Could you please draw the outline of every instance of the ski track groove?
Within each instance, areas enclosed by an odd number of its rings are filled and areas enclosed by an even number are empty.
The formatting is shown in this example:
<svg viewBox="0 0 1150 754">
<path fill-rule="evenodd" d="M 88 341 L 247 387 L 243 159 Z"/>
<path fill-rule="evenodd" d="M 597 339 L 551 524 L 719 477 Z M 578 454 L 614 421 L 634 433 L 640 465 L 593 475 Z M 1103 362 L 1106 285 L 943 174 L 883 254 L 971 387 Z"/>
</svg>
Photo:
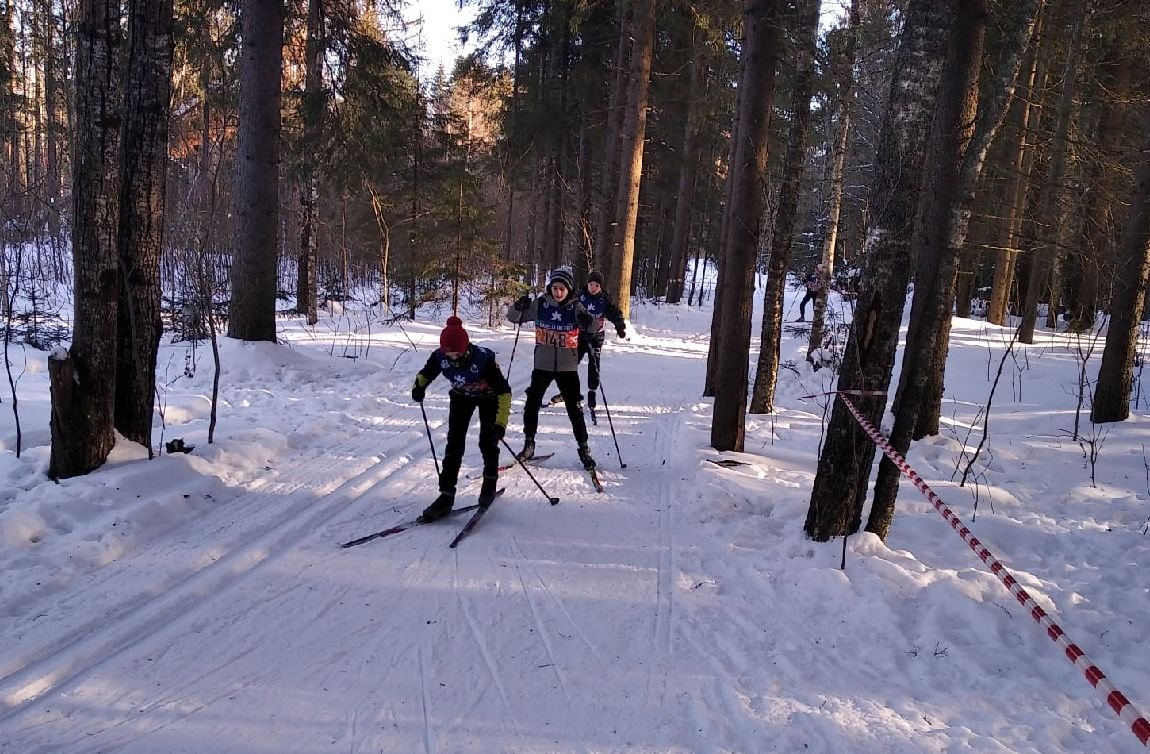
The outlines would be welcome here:
<svg viewBox="0 0 1150 754">
<path fill-rule="evenodd" d="M 0 677 L 0 722 L 6 721 L 49 694 L 62 690 L 167 626 L 189 617 L 208 601 L 231 589 L 252 571 L 283 556 L 286 548 L 314 533 L 348 502 L 337 492 L 367 476 L 378 476 L 358 497 L 361 501 L 368 491 L 411 465 L 411 455 L 398 449 L 391 457 L 347 479 L 321 484 L 322 477 L 330 477 L 334 465 L 322 462 L 325 457 L 340 456 L 354 450 L 376 450 L 369 437 L 360 436 L 292 464 L 292 468 L 306 468 L 314 471 L 287 480 L 259 486 L 261 491 L 244 494 L 275 495 L 294 499 L 273 526 L 252 537 L 241 538 L 232 551 L 128 601 L 112 608 L 111 613 L 89 621 L 48 643 L 18 667 Z M 331 491 L 316 491 L 331 484 Z M 408 446 L 419 446 L 414 439 Z"/>
<path fill-rule="evenodd" d="M 508 714 L 507 719 L 516 736 L 522 740 L 522 735 L 517 722 L 512 714 L 513 710 L 503 684 L 499 676 L 497 666 L 483 638 L 482 632 L 477 624 L 476 620 L 469 610 L 459 586 L 459 552 L 455 551 L 452 558 L 453 562 L 452 587 L 459 608 L 464 617 L 470 632 L 476 644 L 492 682 L 495 687 Z"/>
<path fill-rule="evenodd" d="M 427 754 L 434 754 L 433 734 L 430 717 L 430 709 L 431 705 L 427 686 L 426 671 L 426 648 L 422 643 L 418 649 L 419 667 L 419 678 L 422 707 L 424 750 Z"/>
<path fill-rule="evenodd" d="M 516 575 L 530 609 L 542 643 L 549 659 L 550 665 L 564 695 L 569 704 L 573 701 L 557 654 L 554 650 L 550 633 L 544 624 L 536 604 L 530 593 L 530 590 L 524 578 L 518 560 L 515 564 Z"/>
<path fill-rule="evenodd" d="M 661 416 L 653 423 L 656 434 L 655 453 L 651 460 L 651 469 L 663 469 L 663 473 L 658 473 L 654 498 L 658 511 L 658 547 L 659 555 L 656 578 L 656 607 L 653 634 L 654 655 L 648 666 L 647 685 L 647 698 L 651 699 L 653 695 L 652 686 L 657 684 L 658 708 L 664 708 L 668 692 L 669 675 L 668 662 L 670 655 L 674 613 L 673 580 L 674 559 L 673 554 L 672 519 L 673 491 L 672 476 L 675 427 L 671 425 L 676 414 L 672 413 Z"/>
<path fill-rule="evenodd" d="M 553 591 L 537 569 L 527 557 L 518 539 L 513 534 L 509 537 L 517 553 L 520 562 L 529 568 L 543 589 L 556 605 L 573 628 L 574 632 L 591 652 L 600 666 L 605 665 L 597 647 L 589 640 L 579 624 L 574 619 L 562 601 Z M 546 561 L 554 563 L 556 561 Z"/>
</svg>

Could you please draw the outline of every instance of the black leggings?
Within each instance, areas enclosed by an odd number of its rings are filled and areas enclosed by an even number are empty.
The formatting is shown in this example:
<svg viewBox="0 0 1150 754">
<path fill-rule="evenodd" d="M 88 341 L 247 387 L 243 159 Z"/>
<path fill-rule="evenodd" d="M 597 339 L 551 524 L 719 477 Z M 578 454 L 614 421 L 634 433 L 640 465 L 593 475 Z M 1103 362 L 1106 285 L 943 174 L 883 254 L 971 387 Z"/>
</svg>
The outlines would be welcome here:
<svg viewBox="0 0 1150 754">
<path fill-rule="evenodd" d="M 484 462 L 483 475 L 492 477 L 497 476 L 499 463 L 499 445 L 493 434 L 498 408 L 498 396 L 476 399 L 470 398 L 451 393 L 448 426 L 447 442 L 439 482 L 440 491 L 454 494 L 464 453 L 467 435 L 474 411 L 478 408 L 480 421 L 479 446 Z"/>
<path fill-rule="evenodd" d="M 588 434 L 584 417 L 579 407 L 580 395 L 580 382 L 578 372 L 553 372 L 536 369 L 532 372 L 531 381 L 526 394 L 526 404 L 523 418 L 525 435 L 532 439 L 537 432 L 540 407 L 547 387 L 554 381 L 563 398 L 576 440 L 580 445 L 587 442 Z"/>
<path fill-rule="evenodd" d="M 600 384 L 600 371 L 601 353 L 604 340 L 601 336 L 581 337 L 579 341 L 578 353 L 580 362 L 584 355 L 589 354 L 587 379 L 588 405 L 593 409 L 596 405 L 596 393 Z"/>
</svg>

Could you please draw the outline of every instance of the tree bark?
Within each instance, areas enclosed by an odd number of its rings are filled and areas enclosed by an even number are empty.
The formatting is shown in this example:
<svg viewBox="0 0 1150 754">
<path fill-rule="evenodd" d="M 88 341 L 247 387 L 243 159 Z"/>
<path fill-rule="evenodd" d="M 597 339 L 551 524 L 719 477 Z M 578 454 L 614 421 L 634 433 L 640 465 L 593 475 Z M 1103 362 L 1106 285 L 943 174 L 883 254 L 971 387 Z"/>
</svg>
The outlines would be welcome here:
<svg viewBox="0 0 1150 754">
<path fill-rule="evenodd" d="M 773 411 L 780 358 L 784 296 L 794 234 L 800 188 L 805 166 L 810 121 L 815 49 L 817 45 L 819 2 L 815 0 L 802 0 L 795 32 L 799 47 L 795 54 L 796 66 L 792 95 L 791 120 L 772 238 L 764 298 L 760 336 L 760 348 L 750 406 L 750 413 L 767 413 Z"/>
<path fill-rule="evenodd" d="M 1110 320 L 1093 399 L 1091 418 L 1094 423 L 1122 421 L 1129 417 L 1133 375 L 1133 365 L 1138 345 L 1140 321 L 1144 310 L 1145 294 L 1150 273 L 1150 158 L 1150 141 L 1144 147 L 1142 162 L 1137 171 L 1130 201 L 1130 208 L 1119 250 L 1113 297 L 1110 309 Z"/>
<path fill-rule="evenodd" d="M 828 283 L 817 292 L 813 305 L 811 332 L 808 343 L 807 358 L 812 361 L 814 352 L 823 346 L 827 304 L 831 282 L 835 280 L 834 271 L 839 224 L 841 214 L 844 183 L 844 168 L 851 127 L 852 102 L 855 79 L 856 54 L 860 16 L 859 0 L 852 0 L 849 15 L 848 27 L 839 86 L 839 121 L 836 127 L 831 163 L 830 196 L 828 202 L 826 228 L 821 257 Z"/>
<path fill-rule="evenodd" d="M 621 149 L 619 136 L 623 121 L 623 113 L 627 99 L 627 82 L 631 45 L 632 23 L 627 12 L 631 4 L 621 2 L 616 5 L 619 34 L 613 71 L 614 75 L 610 91 L 604 142 L 604 155 L 600 178 L 601 194 L 599 198 L 595 231 L 594 254 L 591 266 L 603 270 L 610 266 L 615 231 Z"/>
<path fill-rule="evenodd" d="M 910 0 L 900 41 L 876 158 L 875 176 L 870 188 L 871 226 L 863 252 L 864 266 L 857 303 L 838 381 L 838 390 L 871 390 L 885 393 L 890 383 L 909 277 L 910 249 L 926 142 L 956 6 L 955 0 Z M 861 521 L 861 506 L 876 448 L 841 401 L 835 400 L 817 470 L 804 529 L 807 535 L 818 541 L 857 531 Z M 866 396 L 851 399 L 876 426 L 885 406 L 885 398 Z"/>
<path fill-rule="evenodd" d="M 1035 249 L 1019 332 L 1019 343 L 1033 344 L 1037 317 L 1037 307 L 1044 295 L 1048 303 L 1048 323 L 1052 313 L 1056 316 L 1059 300 L 1058 271 L 1061 253 L 1060 246 L 1066 230 L 1070 187 L 1066 178 L 1067 155 L 1070 148 L 1068 141 L 1074 106 L 1074 97 L 1081 43 L 1090 1 L 1086 1 L 1076 9 L 1068 45 L 1068 53 L 1063 75 L 1062 89 L 1055 117 L 1055 124 L 1050 149 L 1050 165 L 1039 203 L 1038 220 L 1049 225 Z"/>
<path fill-rule="evenodd" d="M 169 113 L 171 84 L 173 11 L 172 0 L 129 0 L 128 44 L 125 71 L 125 95 L 120 157 L 121 161 L 118 252 L 122 285 L 118 310 L 118 330 L 115 413 L 115 428 L 127 438 L 147 447 L 152 456 L 151 437 L 154 408 L 157 351 L 162 334 L 160 268 L 163 243 Z"/>
<path fill-rule="evenodd" d="M 298 152 L 300 158 L 298 189 L 301 215 L 296 287 L 296 311 L 304 315 L 308 326 L 318 322 L 317 299 L 317 271 L 319 170 L 317 150 L 322 136 L 322 122 L 324 107 L 322 84 L 322 63 L 326 45 L 323 28 L 324 20 L 323 0 L 308 0 L 307 37 L 305 49 L 305 84 L 301 108 L 302 132 L 302 145 Z"/>
<path fill-rule="evenodd" d="M 243 43 L 240 59 L 240 110 L 235 182 L 236 243 L 231 268 L 232 297 L 230 305 L 229 336 L 242 340 L 275 342 L 279 211 L 279 153 L 282 53 L 285 10 L 280 0 L 243 0 Z"/>
<path fill-rule="evenodd" d="M 738 142 L 729 178 L 730 211 L 727 238 L 722 252 L 725 266 L 720 323 L 722 346 L 718 355 L 715 402 L 711 431 L 711 445 L 719 451 L 742 451 L 744 441 L 754 269 L 758 254 L 762 218 L 763 186 L 769 147 L 769 129 L 775 86 L 780 36 L 778 21 L 779 8 L 776 0 L 747 0 L 744 6 L 745 42 L 740 83 L 740 104 L 737 115 Z"/>
<path fill-rule="evenodd" d="M 120 284 L 116 237 L 119 214 L 118 157 L 120 118 L 117 62 L 122 42 L 119 5 L 101 0 L 81 0 L 77 9 L 75 125 L 72 198 L 73 202 L 72 239 L 74 278 L 73 343 L 65 356 L 54 355 L 49 362 L 51 390 L 51 453 L 48 475 L 55 480 L 88 473 L 104 463 L 114 444 L 117 316 Z"/>
<path fill-rule="evenodd" d="M 923 371 L 929 368 L 935 339 L 942 336 L 943 321 L 949 322 L 957 256 L 964 240 L 974 186 L 962 186 L 963 162 L 969 149 L 978 101 L 978 79 L 988 12 L 986 0 L 959 0 L 947 63 L 947 70 L 938 102 L 922 196 L 923 208 L 914 236 L 912 256 L 917 260 L 911 316 L 900 376 L 891 443 L 901 454 L 906 452 L 929 378 Z M 885 539 L 892 521 L 900 471 L 887 457 L 881 458 L 873 504 L 866 530 Z"/>
<path fill-rule="evenodd" d="M 696 24 L 691 37 L 692 53 L 689 74 L 688 110 L 681 153 L 673 230 L 670 248 L 670 258 L 665 300 L 669 304 L 678 304 L 682 297 L 686 272 L 694 190 L 698 169 L 697 151 L 700 134 L 700 117 L 704 87 L 703 83 L 707 76 L 705 46 L 699 38 L 701 31 Z"/>
<path fill-rule="evenodd" d="M 617 305 L 625 318 L 629 315 L 632 272 L 647 119 L 647 109 L 655 31 L 655 0 L 639 0 L 636 6 L 633 25 L 634 39 L 631 56 L 630 83 L 624 115 L 615 229 L 612 248 L 605 274 L 608 288 L 617 292 Z"/>
</svg>

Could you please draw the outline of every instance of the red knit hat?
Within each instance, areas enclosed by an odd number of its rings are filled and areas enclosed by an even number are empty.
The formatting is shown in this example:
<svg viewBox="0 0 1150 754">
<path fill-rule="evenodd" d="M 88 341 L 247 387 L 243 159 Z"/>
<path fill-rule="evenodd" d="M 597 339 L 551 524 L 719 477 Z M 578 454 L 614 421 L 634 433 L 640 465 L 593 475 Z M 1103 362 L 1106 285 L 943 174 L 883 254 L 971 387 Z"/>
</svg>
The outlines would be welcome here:
<svg viewBox="0 0 1150 754">
<path fill-rule="evenodd" d="M 462 353 L 466 351 L 469 345 L 469 337 L 460 318 L 452 316 L 447 319 L 446 326 L 443 330 L 440 337 L 440 347 L 443 352 Z"/>
</svg>

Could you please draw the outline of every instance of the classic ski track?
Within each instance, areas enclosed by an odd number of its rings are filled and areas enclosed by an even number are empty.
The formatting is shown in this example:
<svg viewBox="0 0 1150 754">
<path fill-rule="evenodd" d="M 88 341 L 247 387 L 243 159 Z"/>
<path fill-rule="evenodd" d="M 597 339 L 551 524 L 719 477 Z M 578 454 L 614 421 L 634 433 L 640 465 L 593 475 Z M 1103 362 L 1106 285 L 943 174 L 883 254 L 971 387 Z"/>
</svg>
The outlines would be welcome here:
<svg viewBox="0 0 1150 754">
<path fill-rule="evenodd" d="M 658 545 L 659 557 L 656 576 L 656 611 L 652 637 L 654 649 L 647 676 L 647 697 L 649 701 L 657 694 L 656 708 L 663 709 L 668 693 L 668 671 L 667 662 L 670 652 L 673 612 L 673 570 L 674 566 L 672 532 L 672 487 L 670 470 L 673 464 L 658 474 L 655 495 L 655 503 L 658 507 Z M 663 468 L 662 461 L 671 461 L 674 448 L 674 427 L 670 426 L 675 413 L 659 416 L 652 424 L 656 432 L 655 452 L 651 459 L 651 468 Z"/>
<path fill-rule="evenodd" d="M 452 588 L 459 608 L 464 617 L 472 637 L 476 644 L 492 682 L 496 689 L 507 712 L 507 719 L 517 738 L 522 741 L 523 736 L 520 730 L 518 723 L 512 715 L 513 709 L 498 673 L 497 665 L 491 655 L 476 620 L 469 610 L 466 602 L 460 590 L 459 581 L 459 551 L 453 551 L 452 566 Z"/>
<path fill-rule="evenodd" d="M 656 499 L 660 509 L 659 522 L 659 541 L 660 553 L 658 571 L 658 605 L 655 632 L 656 648 L 665 655 L 670 653 L 673 616 L 673 580 L 674 558 L 672 535 L 673 525 L 673 496 L 672 477 L 674 442 L 674 427 L 668 427 L 669 422 L 666 417 L 662 417 L 655 423 L 658 436 L 657 457 L 652 460 L 652 467 L 662 459 L 668 461 L 667 473 L 658 474 L 657 494 Z"/>
<path fill-rule="evenodd" d="M 317 469 L 294 479 L 263 485 L 257 494 L 296 498 L 275 525 L 253 538 L 239 542 L 236 548 L 222 556 L 153 589 L 150 595 L 141 595 L 113 608 L 113 613 L 90 621 L 41 647 L 30 660 L 0 678 L 0 721 L 8 720 L 48 694 L 62 690 L 151 635 L 180 620 L 189 619 L 205 602 L 228 590 L 256 568 L 281 558 L 287 545 L 301 541 L 331 519 L 332 511 L 346 508 L 345 496 L 337 494 L 340 489 L 357 486 L 363 477 L 378 477 L 354 498 L 361 501 L 369 490 L 408 467 L 412 461 L 410 453 L 394 451 L 393 457 L 341 482 L 337 475 L 331 490 L 316 492 L 320 478 L 332 475 L 332 464 L 306 463 L 348 451 L 374 449 L 371 439 L 362 435 L 312 456 L 291 467 Z M 405 450 L 419 447 L 419 441 L 414 439 Z"/>
<path fill-rule="evenodd" d="M 418 660 L 419 678 L 423 724 L 424 751 L 428 754 L 434 754 L 433 737 L 430 715 L 430 709 L 431 705 L 426 682 L 426 648 L 422 642 L 418 649 Z"/>
<path fill-rule="evenodd" d="M 88 747 L 72 751 L 71 754 L 103 754 L 135 742 L 186 719 L 226 697 L 237 692 L 234 687 L 229 687 L 198 701 L 194 708 L 186 709 L 177 707 L 181 702 L 188 699 L 189 695 L 159 699 L 155 699 L 138 709 L 136 713 L 116 721 L 104 728 L 89 733 L 85 743 L 91 743 Z M 140 720 L 146 720 L 154 711 L 166 709 L 171 713 L 169 718 L 146 730 L 133 730 L 116 737 L 117 729 Z M 239 657 L 244 657 L 254 651 L 254 646 L 216 668 L 197 676 L 198 681 L 206 678 Z M 270 673 L 265 673 L 255 678 L 262 678 Z"/>
<path fill-rule="evenodd" d="M 589 640 L 579 624 L 573 618 L 563 602 L 553 591 L 534 565 L 532 560 L 528 559 L 518 539 L 512 534 L 509 538 L 515 549 L 520 562 L 528 567 L 539 583 L 542 588 L 557 606 L 579 637 L 592 653 L 596 661 L 603 667 L 604 662 L 596 646 Z M 543 561 L 550 563 L 559 565 L 557 561 Z"/>
<path fill-rule="evenodd" d="M 553 672 L 568 703 L 573 701 L 557 654 L 553 648 L 550 634 L 543 621 L 537 606 L 523 577 L 519 562 L 514 562 L 517 579 L 530 608 L 541 641 L 547 654 Z M 495 565 L 493 557 L 491 564 Z"/>
</svg>

